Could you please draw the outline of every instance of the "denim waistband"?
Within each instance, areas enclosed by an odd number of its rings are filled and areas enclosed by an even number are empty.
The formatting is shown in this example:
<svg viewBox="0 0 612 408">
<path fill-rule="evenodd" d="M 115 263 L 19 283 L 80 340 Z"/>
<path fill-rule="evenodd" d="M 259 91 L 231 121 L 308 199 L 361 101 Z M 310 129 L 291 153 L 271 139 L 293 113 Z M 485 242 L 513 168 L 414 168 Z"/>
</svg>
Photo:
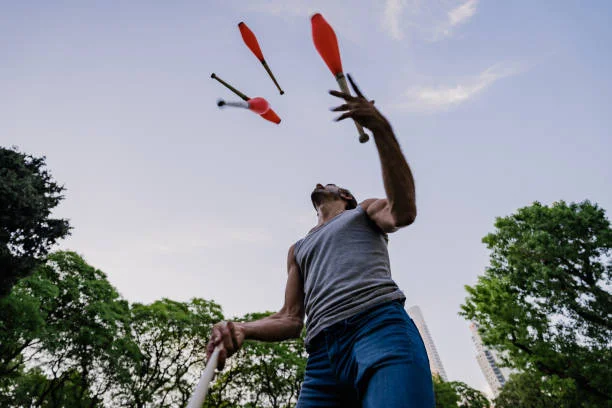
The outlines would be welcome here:
<svg viewBox="0 0 612 408">
<path fill-rule="evenodd" d="M 397 305 L 403 309 L 405 300 L 403 299 L 396 299 L 394 300 L 377 305 L 371 308 L 358 313 L 321 330 L 321 332 L 314 337 L 306 347 L 307 352 L 310 352 L 326 344 L 326 336 L 330 334 L 336 334 L 345 330 L 347 326 L 352 324 L 358 321 L 367 315 L 379 309 L 385 308 Z"/>
</svg>

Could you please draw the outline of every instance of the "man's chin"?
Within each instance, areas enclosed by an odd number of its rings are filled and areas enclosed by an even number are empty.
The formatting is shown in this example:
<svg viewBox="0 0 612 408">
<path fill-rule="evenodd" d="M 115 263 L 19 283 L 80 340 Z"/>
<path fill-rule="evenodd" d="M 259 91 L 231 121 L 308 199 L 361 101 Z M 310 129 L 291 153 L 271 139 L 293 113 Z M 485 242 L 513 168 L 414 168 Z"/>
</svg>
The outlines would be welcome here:
<svg viewBox="0 0 612 408">
<path fill-rule="evenodd" d="M 323 202 L 326 196 L 327 196 L 327 192 L 325 190 L 321 189 L 315 189 L 311 194 L 311 200 L 312 202 L 315 207 Z"/>
</svg>

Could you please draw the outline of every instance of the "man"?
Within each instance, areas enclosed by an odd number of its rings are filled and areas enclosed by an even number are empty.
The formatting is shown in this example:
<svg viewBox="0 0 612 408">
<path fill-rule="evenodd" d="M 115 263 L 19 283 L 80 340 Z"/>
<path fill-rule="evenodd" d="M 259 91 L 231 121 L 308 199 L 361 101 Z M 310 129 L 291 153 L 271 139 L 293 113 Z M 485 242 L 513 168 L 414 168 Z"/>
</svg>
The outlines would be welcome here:
<svg viewBox="0 0 612 408">
<path fill-rule="evenodd" d="M 376 407 L 395 408 L 404 407 L 434 407 L 433 387 L 426 351 L 417 329 L 403 307 L 405 296 L 391 278 L 387 248 L 387 234 L 411 224 L 416 216 L 414 179 L 389 123 L 374 106 L 374 102 L 366 100 L 349 76 L 349 80 L 357 97 L 331 90 L 332 95 L 344 99 L 345 103 L 332 110 L 345 112 L 335 120 L 351 118 L 372 131 L 381 161 L 386 198 L 365 200 L 359 204 L 349 191 L 332 184 L 317 184 L 310 197 L 318 215 L 318 223 L 308 234 L 289 248 L 287 280 L 284 305 L 279 312 L 261 320 L 245 323 L 224 322 L 214 326 L 208 348 L 208 356 L 216 346 L 220 347 L 219 366 L 223 367 L 226 359 L 237 351 L 246 339 L 265 341 L 279 341 L 300 336 L 306 314 L 306 348 L 309 354 L 305 376 L 298 402 L 298 408 L 323 407 Z"/>
</svg>

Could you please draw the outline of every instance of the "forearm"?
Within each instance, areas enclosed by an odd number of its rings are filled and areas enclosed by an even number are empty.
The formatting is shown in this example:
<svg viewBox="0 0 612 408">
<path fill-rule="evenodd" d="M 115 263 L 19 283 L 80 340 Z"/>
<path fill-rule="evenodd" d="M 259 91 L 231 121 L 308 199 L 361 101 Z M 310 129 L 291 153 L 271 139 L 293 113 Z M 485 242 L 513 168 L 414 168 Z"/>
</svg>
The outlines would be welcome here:
<svg viewBox="0 0 612 408">
<path fill-rule="evenodd" d="M 269 342 L 286 340 L 299 337 L 303 326 L 302 319 L 279 312 L 265 318 L 256 321 L 235 323 L 240 328 L 244 331 L 245 339 L 264 341 Z"/>
<path fill-rule="evenodd" d="M 331 90 L 329 94 L 343 99 L 346 103 L 331 110 L 345 112 L 335 120 L 337 121 L 351 118 L 361 125 L 371 130 L 380 156 L 384 186 L 386 191 L 387 201 L 385 208 L 385 213 L 388 211 L 393 219 L 392 225 L 388 225 L 384 227 L 391 229 L 411 224 L 416 216 L 415 188 L 412 174 L 388 121 L 374 106 L 374 101 L 368 101 L 349 75 L 346 75 L 356 95 Z"/>
<path fill-rule="evenodd" d="M 385 126 L 375 130 L 373 134 L 381 162 L 383 180 L 385 190 L 392 214 L 396 220 L 400 225 L 406 225 L 411 223 L 416 216 L 416 205 L 414 180 L 409 166 L 394 135 L 390 125 L 387 123 Z"/>
</svg>

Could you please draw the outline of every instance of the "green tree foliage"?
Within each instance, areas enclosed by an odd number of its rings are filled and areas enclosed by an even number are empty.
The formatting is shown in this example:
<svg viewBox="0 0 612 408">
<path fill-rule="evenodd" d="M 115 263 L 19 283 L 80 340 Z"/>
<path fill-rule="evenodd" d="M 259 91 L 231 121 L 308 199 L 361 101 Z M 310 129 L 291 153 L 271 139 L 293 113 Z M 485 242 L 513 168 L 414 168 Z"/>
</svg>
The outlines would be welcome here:
<svg viewBox="0 0 612 408">
<path fill-rule="evenodd" d="M 206 407 L 241 407 L 282 408 L 295 406 L 304 376 L 307 357 L 302 338 L 275 343 L 269 343 L 253 341 L 247 341 L 239 352 L 229 360 L 228 365 L 218 376 L 211 388 Z M 238 320 L 245 321 L 257 320 L 270 314 L 269 312 L 249 314 Z"/>
<path fill-rule="evenodd" d="M 454 408 L 458 406 L 459 402 L 459 396 L 454 388 L 450 382 L 446 382 L 442 380 L 439 376 L 435 375 L 433 377 L 434 392 L 435 396 L 436 408 Z"/>
<path fill-rule="evenodd" d="M 563 381 L 565 386 L 575 390 L 575 399 L 581 401 L 582 406 L 602 406 L 611 401 L 612 353 L 609 344 L 612 334 L 612 296 L 610 291 L 612 264 L 612 230 L 603 210 L 594 204 L 585 201 L 579 204 L 558 202 L 549 207 L 537 203 L 518 210 L 516 214 L 496 220 L 494 233 L 488 235 L 482 240 L 491 251 L 490 265 L 474 287 L 466 286 L 468 294 L 460 314 L 479 324 L 484 343 L 502 352 L 510 366 L 526 372 L 533 372 L 552 381 Z"/>
<path fill-rule="evenodd" d="M 40 368 L 35 368 L 15 379 L 14 390 L 10 402 L 2 406 L 21 407 L 39 406 L 47 408 L 80 407 L 95 407 L 100 405 L 98 401 L 90 396 L 88 390 L 82 388 L 82 383 L 79 371 L 70 371 L 65 374 L 61 381 L 54 379 L 50 379 L 41 372 Z M 39 397 L 44 394 L 44 398 Z"/>
<path fill-rule="evenodd" d="M 436 408 L 488 408 L 490 403 L 483 393 L 470 387 L 465 383 L 457 381 L 448 382 L 444 381 L 438 376 L 434 374 L 433 378 L 435 399 L 436 403 Z"/>
<path fill-rule="evenodd" d="M 213 302 L 197 299 L 186 302 L 176 302 L 164 299 L 148 305 L 138 304 L 129 305 L 108 282 L 104 273 L 87 264 L 80 256 L 72 252 L 57 252 L 49 256 L 46 263 L 38 267 L 34 274 L 21 280 L 7 297 L 0 300 L 0 406 L 73 407 L 143 407 L 147 406 L 166 407 L 185 406 L 201 373 L 207 340 L 213 323 L 223 319 L 220 307 Z"/>
<path fill-rule="evenodd" d="M 127 302 L 121 300 L 102 272 L 90 266 L 77 254 L 70 252 L 59 252 L 50 255 L 47 262 L 38 268 L 33 275 L 20 281 L 9 296 L 2 300 L 2 330 L 0 334 L 0 368 L 5 374 L 0 399 L 12 401 L 11 405 L 38 406 L 63 406 L 68 391 L 73 406 L 99 406 L 125 371 L 121 365 L 130 349 L 126 330 L 129 314 Z M 24 387 L 32 389 L 23 393 Z M 31 367 L 38 367 L 34 370 L 27 371 Z M 31 398 L 26 401 L 19 398 Z"/>
<path fill-rule="evenodd" d="M 6 296 L 17 281 L 33 272 L 34 268 L 44 260 L 45 256 L 56 241 L 69 233 L 69 225 L 67 220 L 50 218 L 50 213 L 63 198 L 61 194 L 64 188 L 56 183 L 45 168 L 45 157 L 38 158 L 21 153 L 14 149 L 0 148 L 0 298 Z"/>
<path fill-rule="evenodd" d="M 456 392 L 459 397 L 459 408 L 486 408 L 490 406 L 489 400 L 485 397 L 483 393 L 470 387 L 466 384 L 462 382 L 458 381 L 453 381 L 451 383 Z"/>
<path fill-rule="evenodd" d="M 44 323 L 44 316 L 41 310 L 41 304 L 49 301 L 55 294 L 52 287 L 40 287 L 34 284 L 39 281 L 35 278 L 31 278 L 29 282 L 22 282 L 20 287 L 16 288 L 14 292 L 4 298 L 0 298 L 0 386 L 16 376 L 20 376 L 26 358 L 22 354 L 25 349 L 32 345 L 39 343 L 39 338 L 43 337 Z M 34 287 L 30 288 L 31 283 Z"/>
<path fill-rule="evenodd" d="M 121 390 L 116 396 L 117 402 L 124 406 L 142 407 L 146 406 L 165 407 L 185 406 L 202 371 L 206 354 L 206 345 L 213 324 L 223 319 L 221 308 L 216 303 L 194 298 L 191 302 L 177 302 L 164 298 L 149 305 L 135 304 L 131 307 L 130 329 L 134 343 L 138 350 L 137 357 L 129 361 L 131 375 L 120 385 Z"/>
<path fill-rule="evenodd" d="M 554 377 L 542 377 L 542 375 L 536 372 L 527 372 L 518 374 L 512 374 L 495 400 L 495 408 L 519 408 L 523 407 L 534 408 L 571 408 L 580 406 L 580 401 L 576 399 L 577 396 L 573 380 L 569 379 L 562 380 Z"/>
</svg>

